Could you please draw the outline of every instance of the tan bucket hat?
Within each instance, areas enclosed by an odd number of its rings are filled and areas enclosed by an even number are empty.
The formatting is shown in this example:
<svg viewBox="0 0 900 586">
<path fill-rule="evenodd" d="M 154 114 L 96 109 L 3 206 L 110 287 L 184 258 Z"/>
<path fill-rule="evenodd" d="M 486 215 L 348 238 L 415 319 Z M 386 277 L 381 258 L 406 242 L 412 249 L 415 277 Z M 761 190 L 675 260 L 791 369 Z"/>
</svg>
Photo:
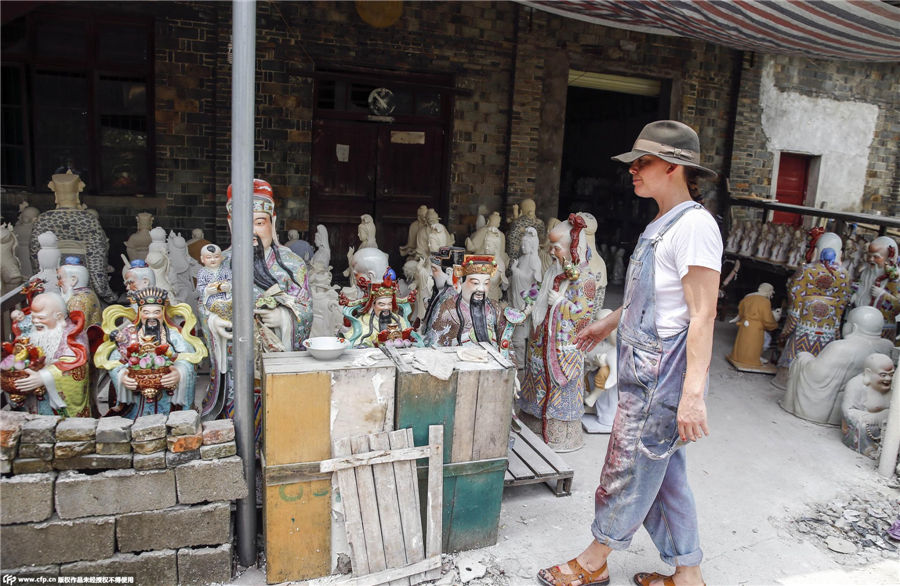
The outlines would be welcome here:
<svg viewBox="0 0 900 586">
<path fill-rule="evenodd" d="M 663 120 L 649 123 L 642 130 L 635 142 L 631 151 L 610 158 L 626 164 L 631 163 L 642 156 L 648 154 L 656 156 L 668 162 L 698 169 L 702 175 L 712 178 L 717 176 L 716 172 L 700 165 L 700 146 L 698 136 L 694 130 L 685 124 L 672 120 Z"/>
</svg>

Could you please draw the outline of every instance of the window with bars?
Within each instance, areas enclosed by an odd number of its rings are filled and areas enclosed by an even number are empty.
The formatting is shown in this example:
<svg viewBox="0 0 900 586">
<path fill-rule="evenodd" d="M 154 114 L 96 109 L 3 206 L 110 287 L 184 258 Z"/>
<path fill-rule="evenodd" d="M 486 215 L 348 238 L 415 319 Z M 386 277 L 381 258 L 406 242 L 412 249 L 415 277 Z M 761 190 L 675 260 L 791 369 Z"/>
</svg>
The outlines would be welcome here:
<svg viewBox="0 0 900 586">
<path fill-rule="evenodd" d="M 3 26 L 2 103 L 2 185 L 44 189 L 56 169 L 70 167 L 78 171 L 92 194 L 145 194 L 154 192 L 153 127 L 153 103 L 152 20 L 109 16 L 89 11 L 53 11 L 52 7 L 33 12 Z"/>
</svg>

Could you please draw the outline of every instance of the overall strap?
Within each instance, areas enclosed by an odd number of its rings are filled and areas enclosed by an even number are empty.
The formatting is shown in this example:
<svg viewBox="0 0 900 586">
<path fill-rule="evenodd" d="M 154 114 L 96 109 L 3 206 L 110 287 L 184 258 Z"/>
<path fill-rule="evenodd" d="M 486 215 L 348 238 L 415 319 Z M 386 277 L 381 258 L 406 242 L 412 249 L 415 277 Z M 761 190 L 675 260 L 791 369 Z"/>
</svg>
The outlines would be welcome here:
<svg viewBox="0 0 900 586">
<path fill-rule="evenodd" d="M 665 234 L 683 215 L 692 210 L 704 208 L 701 204 L 695 202 L 692 206 L 685 207 L 666 223 L 657 233 L 653 238 L 652 245 L 655 247 Z"/>
</svg>

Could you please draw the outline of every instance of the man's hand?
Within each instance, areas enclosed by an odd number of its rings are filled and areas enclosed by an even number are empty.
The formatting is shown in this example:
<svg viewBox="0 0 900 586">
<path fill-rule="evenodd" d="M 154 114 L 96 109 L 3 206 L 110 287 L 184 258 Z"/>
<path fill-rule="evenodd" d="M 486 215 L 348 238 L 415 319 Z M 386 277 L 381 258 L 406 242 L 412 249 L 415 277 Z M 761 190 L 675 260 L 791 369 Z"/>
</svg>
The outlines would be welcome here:
<svg viewBox="0 0 900 586">
<path fill-rule="evenodd" d="M 594 349 L 598 343 L 608 337 L 618 324 L 619 319 L 621 315 L 621 307 L 619 309 L 608 315 L 592 323 L 577 334 L 575 340 L 575 344 L 578 349 L 584 352 L 588 352 Z"/>
<path fill-rule="evenodd" d="M 17 390 L 24 392 L 34 391 L 36 389 L 44 385 L 41 375 L 36 371 L 29 369 L 24 369 L 28 374 L 26 377 L 15 380 L 14 383 Z"/>
<path fill-rule="evenodd" d="M 172 367 L 169 372 L 164 375 L 160 378 L 160 382 L 163 387 L 171 389 L 176 388 L 180 381 L 181 375 L 178 369 Z"/>
<path fill-rule="evenodd" d="M 695 396 L 687 393 L 683 393 L 677 412 L 677 425 L 680 438 L 684 441 L 695 441 L 709 435 L 709 431 L 707 425 L 707 421 L 705 401 L 702 396 Z"/>
</svg>

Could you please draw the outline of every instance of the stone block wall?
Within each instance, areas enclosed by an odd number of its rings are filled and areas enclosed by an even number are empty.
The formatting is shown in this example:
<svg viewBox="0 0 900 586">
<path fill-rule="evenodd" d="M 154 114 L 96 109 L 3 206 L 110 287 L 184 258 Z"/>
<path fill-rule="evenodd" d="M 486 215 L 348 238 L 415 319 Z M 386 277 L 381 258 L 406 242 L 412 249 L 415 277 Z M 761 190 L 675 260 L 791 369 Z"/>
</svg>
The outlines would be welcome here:
<svg viewBox="0 0 900 586">
<path fill-rule="evenodd" d="M 2 573 L 23 577 L 92 576 L 131 576 L 137 585 L 226 583 L 232 576 L 232 501 L 247 497 L 242 461 L 234 452 L 234 429 L 230 419 L 201 425 L 196 410 L 138 418 L 135 422 L 117 417 L 105 419 L 76 418 L 64 419 L 3 411 L 0 417 L 0 443 L 8 465 L 0 482 L 0 531 L 2 535 L 0 566 Z M 158 455 L 148 470 L 146 457 Z M 127 445 L 127 453 L 102 454 L 97 451 L 124 452 Z"/>
</svg>

